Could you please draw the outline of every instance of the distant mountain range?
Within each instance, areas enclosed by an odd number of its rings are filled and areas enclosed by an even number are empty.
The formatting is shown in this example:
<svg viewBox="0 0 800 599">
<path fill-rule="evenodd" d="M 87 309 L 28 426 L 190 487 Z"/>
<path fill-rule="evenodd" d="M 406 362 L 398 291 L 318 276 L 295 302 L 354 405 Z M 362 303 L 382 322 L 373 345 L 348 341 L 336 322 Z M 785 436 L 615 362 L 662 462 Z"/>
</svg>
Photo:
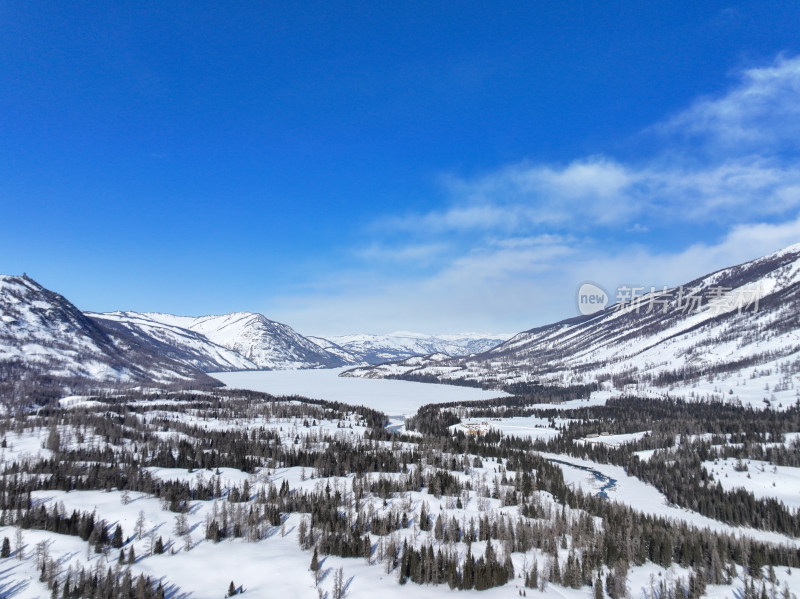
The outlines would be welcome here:
<svg viewBox="0 0 800 599">
<path fill-rule="evenodd" d="M 327 338 L 309 337 L 316 343 L 333 351 L 343 350 L 359 362 L 374 364 L 405 359 L 410 357 L 438 353 L 446 354 L 450 356 L 465 356 L 484 352 L 509 339 L 512 335 L 501 335 L 474 333 L 465 333 L 453 335 L 430 335 L 408 332 L 397 332 L 385 335 L 372 335 L 364 334 L 337 336 Z"/>
<path fill-rule="evenodd" d="M 439 337 L 403 333 L 380 336 L 360 335 L 330 339 L 302 336 L 287 325 L 273 321 L 260 314 L 246 312 L 212 316 L 190 317 L 159 313 L 118 312 L 104 313 L 84 313 L 62 296 L 43 287 L 28 277 L 0 275 L 0 390 L 16 395 L 29 393 L 29 388 L 74 388 L 86 381 L 129 384 L 217 384 L 205 373 L 218 371 L 323 368 L 363 365 L 437 351 L 454 354 L 480 351 L 502 342 L 504 338 L 469 334 Z"/>
<path fill-rule="evenodd" d="M 373 378 L 394 377 L 430 381 L 468 383 L 497 387 L 516 384 L 520 390 L 531 384 L 593 384 L 613 392 L 668 393 L 757 402 L 800 400 L 800 244 L 758 259 L 709 274 L 675 288 L 641 294 L 589 316 L 581 316 L 528 330 L 489 350 L 473 356 L 455 358 L 441 354 L 352 370 L 345 374 Z"/>
<path fill-rule="evenodd" d="M 63 297 L 25 276 L 0 276 L 0 394 L 18 396 L 50 386 L 74 387 L 77 381 L 100 381 L 133 384 L 215 385 L 208 372 L 237 370 L 354 367 L 343 375 L 376 378 L 401 378 L 522 390 L 533 384 L 587 384 L 613 392 L 666 393 L 752 401 L 800 401 L 800 244 L 755 260 L 715 272 L 675 288 L 641 294 L 588 316 L 580 316 L 526 331 L 513 336 L 474 334 L 435 336 L 403 332 L 386 335 L 352 335 L 327 338 L 302 336 L 288 326 L 249 312 L 213 316 L 191 317 L 135 312 L 83 313 Z"/>
</svg>

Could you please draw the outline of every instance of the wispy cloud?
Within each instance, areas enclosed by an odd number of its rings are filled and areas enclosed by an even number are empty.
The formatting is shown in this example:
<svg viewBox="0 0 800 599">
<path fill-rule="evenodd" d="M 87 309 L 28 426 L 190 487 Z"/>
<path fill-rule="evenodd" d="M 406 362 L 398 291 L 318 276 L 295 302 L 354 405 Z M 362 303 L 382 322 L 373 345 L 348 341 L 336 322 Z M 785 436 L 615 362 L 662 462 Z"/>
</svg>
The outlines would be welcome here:
<svg viewBox="0 0 800 599">
<path fill-rule="evenodd" d="M 448 248 L 448 243 L 433 243 L 390 246 L 373 243 L 366 247 L 355 249 L 354 254 L 359 258 L 369 261 L 381 261 L 403 263 L 409 263 L 426 265 L 444 254 Z"/>
<path fill-rule="evenodd" d="M 448 233 L 491 232 L 511 234 L 552 229 L 582 231 L 604 227 L 635 226 L 649 228 L 648 221 L 667 223 L 712 219 L 719 224 L 745 223 L 748 219 L 785 215 L 800 207 L 800 163 L 755 156 L 728 159 L 714 164 L 697 165 L 687 160 L 656 158 L 644 165 L 626 165 L 608 158 L 595 157 L 575 162 L 563 168 L 525 164 L 519 164 L 477 179 L 450 179 L 448 188 L 453 199 L 451 206 L 444 210 L 393 218 L 381 223 L 382 227 L 419 234 L 439 235 Z"/>
<path fill-rule="evenodd" d="M 707 97 L 699 99 L 687 109 L 653 128 L 657 132 L 701 143 L 715 150 L 738 154 L 771 152 L 800 148 L 800 58 L 780 56 L 769 66 L 748 69 L 740 73 L 740 81 L 735 87 L 719 97 Z"/>
<path fill-rule="evenodd" d="M 687 220 L 709 219 L 734 225 L 750 219 L 786 215 L 800 206 L 800 58 L 779 57 L 772 65 L 743 71 L 738 84 L 721 97 L 700 99 L 682 112 L 647 130 L 646 135 L 658 134 L 661 151 L 632 163 L 605 156 L 582 157 L 564 165 L 539 164 L 522 161 L 475 177 L 443 176 L 443 185 L 450 204 L 446 208 L 422 214 L 412 214 L 383 220 L 381 226 L 410 232 L 436 234 L 490 231 L 513 233 L 551 228 L 584 230 L 601 226 L 648 227 L 647 220 L 678 223 Z"/>
<path fill-rule="evenodd" d="M 330 286 L 300 297 L 287 297 L 271 308 L 271 312 L 287 322 L 298 323 L 302 333 L 331 334 L 363 332 L 385 333 L 404 327 L 439 333 L 473 330 L 519 331 L 578 315 L 575 300 L 580 282 L 591 281 L 599 283 L 614 296 L 619 285 L 657 286 L 681 284 L 720 268 L 743 262 L 798 242 L 800 238 L 799 218 L 780 224 L 760 223 L 736 226 L 718 242 L 696 243 L 674 253 L 636 245 L 611 249 L 586 239 L 554 239 L 540 243 L 501 244 L 473 249 L 431 274 L 412 278 L 394 276 L 390 273 L 362 273 L 361 278 L 353 275 L 345 282 L 332 280 Z"/>
<path fill-rule="evenodd" d="M 337 284 L 292 304 L 286 318 L 290 322 L 312 322 L 320 304 L 337 303 L 348 331 L 359 330 L 357 323 L 372 323 L 372 330 L 388 330 L 402 326 L 440 332 L 468 329 L 521 329 L 574 315 L 574 295 L 577 284 L 590 279 L 613 289 L 620 284 L 675 285 L 727 265 L 742 262 L 800 241 L 800 58 L 779 57 L 771 65 L 745 70 L 727 94 L 697 100 L 685 110 L 644 131 L 643 136 L 658 136 L 658 151 L 631 161 L 601 155 L 582 157 L 561 165 L 523 161 L 472 177 L 442 176 L 447 203 L 441 210 L 384 217 L 370 228 L 371 245 L 359 250 L 359 257 L 370 267 L 348 273 L 352 284 Z M 426 265 L 424 270 L 401 270 L 398 265 L 416 262 Z M 692 228 L 693 235 L 671 235 Z M 703 227 L 714 232 L 701 238 Z"/>
</svg>

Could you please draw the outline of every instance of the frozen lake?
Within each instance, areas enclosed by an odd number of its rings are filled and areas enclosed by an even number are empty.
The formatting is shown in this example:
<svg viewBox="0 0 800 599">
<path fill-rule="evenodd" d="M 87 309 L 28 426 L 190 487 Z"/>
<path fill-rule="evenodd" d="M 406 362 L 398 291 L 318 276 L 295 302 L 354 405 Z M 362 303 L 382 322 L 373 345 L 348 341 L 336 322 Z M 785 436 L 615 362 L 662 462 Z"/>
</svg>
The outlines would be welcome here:
<svg viewBox="0 0 800 599">
<path fill-rule="evenodd" d="M 365 406 L 379 410 L 391 416 L 412 416 L 422 404 L 439 403 L 458 401 L 471 401 L 508 395 L 499 391 L 486 391 L 474 388 L 391 380 L 354 378 L 337 376 L 346 369 L 265 371 L 249 371 L 214 373 L 210 374 L 229 387 L 267 392 L 276 396 L 295 395 Z"/>
</svg>

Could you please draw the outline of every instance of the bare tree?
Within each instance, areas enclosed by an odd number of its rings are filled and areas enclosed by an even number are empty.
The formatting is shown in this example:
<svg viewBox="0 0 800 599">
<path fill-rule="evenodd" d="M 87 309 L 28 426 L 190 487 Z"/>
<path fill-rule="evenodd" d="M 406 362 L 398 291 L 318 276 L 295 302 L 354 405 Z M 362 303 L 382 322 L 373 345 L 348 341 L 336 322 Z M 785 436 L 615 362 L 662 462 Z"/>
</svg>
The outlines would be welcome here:
<svg viewBox="0 0 800 599">
<path fill-rule="evenodd" d="M 189 528 L 188 523 L 188 519 L 185 513 L 180 513 L 175 516 L 175 524 L 174 531 L 177 536 L 183 536 L 188 532 Z"/>
<path fill-rule="evenodd" d="M 343 568 L 339 567 L 334 576 L 332 595 L 332 599 L 345 599 L 346 595 L 346 591 L 345 587 L 344 578 Z"/>
<path fill-rule="evenodd" d="M 144 513 L 141 509 L 135 524 L 135 531 L 137 538 L 137 540 L 141 540 L 143 538 L 145 529 L 145 518 Z"/>
<path fill-rule="evenodd" d="M 15 551 L 17 559 L 22 560 L 24 556 L 24 540 L 23 536 L 22 529 L 18 527 L 15 532 Z"/>
</svg>

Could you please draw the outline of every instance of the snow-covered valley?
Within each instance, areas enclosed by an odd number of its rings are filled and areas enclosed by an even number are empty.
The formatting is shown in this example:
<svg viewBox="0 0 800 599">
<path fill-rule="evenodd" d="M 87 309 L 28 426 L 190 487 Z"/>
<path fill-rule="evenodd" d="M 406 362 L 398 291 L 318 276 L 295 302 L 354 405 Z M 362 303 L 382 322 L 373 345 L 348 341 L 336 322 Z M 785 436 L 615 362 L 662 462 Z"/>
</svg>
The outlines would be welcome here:
<svg viewBox="0 0 800 599">
<path fill-rule="evenodd" d="M 413 595 L 439 597 L 452 591 L 494 597 L 535 594 L 602 599 L 796 598 L 800 587 L 800 427 L 794 313 L 799 246 L 767 258 L 709 275 L 694 285 L 770 283 L 763 313 L 633 318 L 628 308 L 524 332 L 495 348 L 502 338 L 472 334 L 435 337 L 406 333 L 381 336 L 305 337 L 256 313 L 239 313 L 194 318 L 155 313 L 83 313 L 66 300 L 25 277 L 1 277 L 0 386 L 6 400 L 0 419 L 0 595 L 14 597 L 100 597 L 202 599 L 237 594 L 352 599 Z M 353 365 L 409 354 L 403 361 L 367 368 Z"/>
<path fill-rule="evenodd" d="M 222 597 L 230 587 L 251 597 L 289 596 L 364 599 L 378 595 L 439 597 L 454 591 L 492 597 L 538 593 L 574 599 L 596 596 L 599 576 L 602 592 L 656 599 L 668 588 L 685 592 L 702 575 L 704 596 L 736 599 L 753 586 L 771 597 L 800 592 L 793 552 L 800 546 L 800 535 L 772 528 L 736 525 L 669 501 L 662 491 L 616 464 L 603 461 L 603 447 L 635 457 L 643 446 L 657 442 L 661 428 L 623 432 L 589 433 L 599 427 L 633 427 L 640 410 L 608 420 L 617 404 L 577 397 L 552 403 L 547 395 L 527 400 L 475 389 L 408 382 L 338 378 L 339 370 L 221 374 L 229 386 L 221 391 L 144 394 L 127 397 L 69 397 L 59 410 L 4 421 L 0 462 L 4 494 L 0 538 L 8 538 L 8 557 L 2 558 L 4 593 L 21 599 L 53 595 L 53 584 L 77 594 L 128 584 L 145 596 L 199 599 Z M 701 565 L 677 550 L 709 538 L 726 547 L 773 553 L 763 563 L 764 584 L 738 557 L 719 555 L 719 562 Z M 771 487 L 755 475 L 722 486 L 751 488 L 760 499 L 786 499 L 789 488 Z M 460 421 L 438 434 L 418 418 L 438 412 Z M 626 538 L 631 554 L 622 562 L 594 553 L 598 546 L 608 551 Z M 670 450 L 677 457 L 692 444 L 718 440 L 708 433 L 682 440 Z M 725 461 L 707 462 L 703 467 L 722 479 L 736 470 Z M 647 550 L 647 544 L 667 535 L 672 549 Z M 763 445 L 793 452 L 795 433 L 786 433 L 787 442 Z M 632 519 L 640 533 L 610 524 L 617 517 Z M 748 466 L 774 478 L 789 469 L 769 471 L 751 460 Z M 572 443 L 563 452 L 544 451 L 547 444 Z"/>
</svg>

